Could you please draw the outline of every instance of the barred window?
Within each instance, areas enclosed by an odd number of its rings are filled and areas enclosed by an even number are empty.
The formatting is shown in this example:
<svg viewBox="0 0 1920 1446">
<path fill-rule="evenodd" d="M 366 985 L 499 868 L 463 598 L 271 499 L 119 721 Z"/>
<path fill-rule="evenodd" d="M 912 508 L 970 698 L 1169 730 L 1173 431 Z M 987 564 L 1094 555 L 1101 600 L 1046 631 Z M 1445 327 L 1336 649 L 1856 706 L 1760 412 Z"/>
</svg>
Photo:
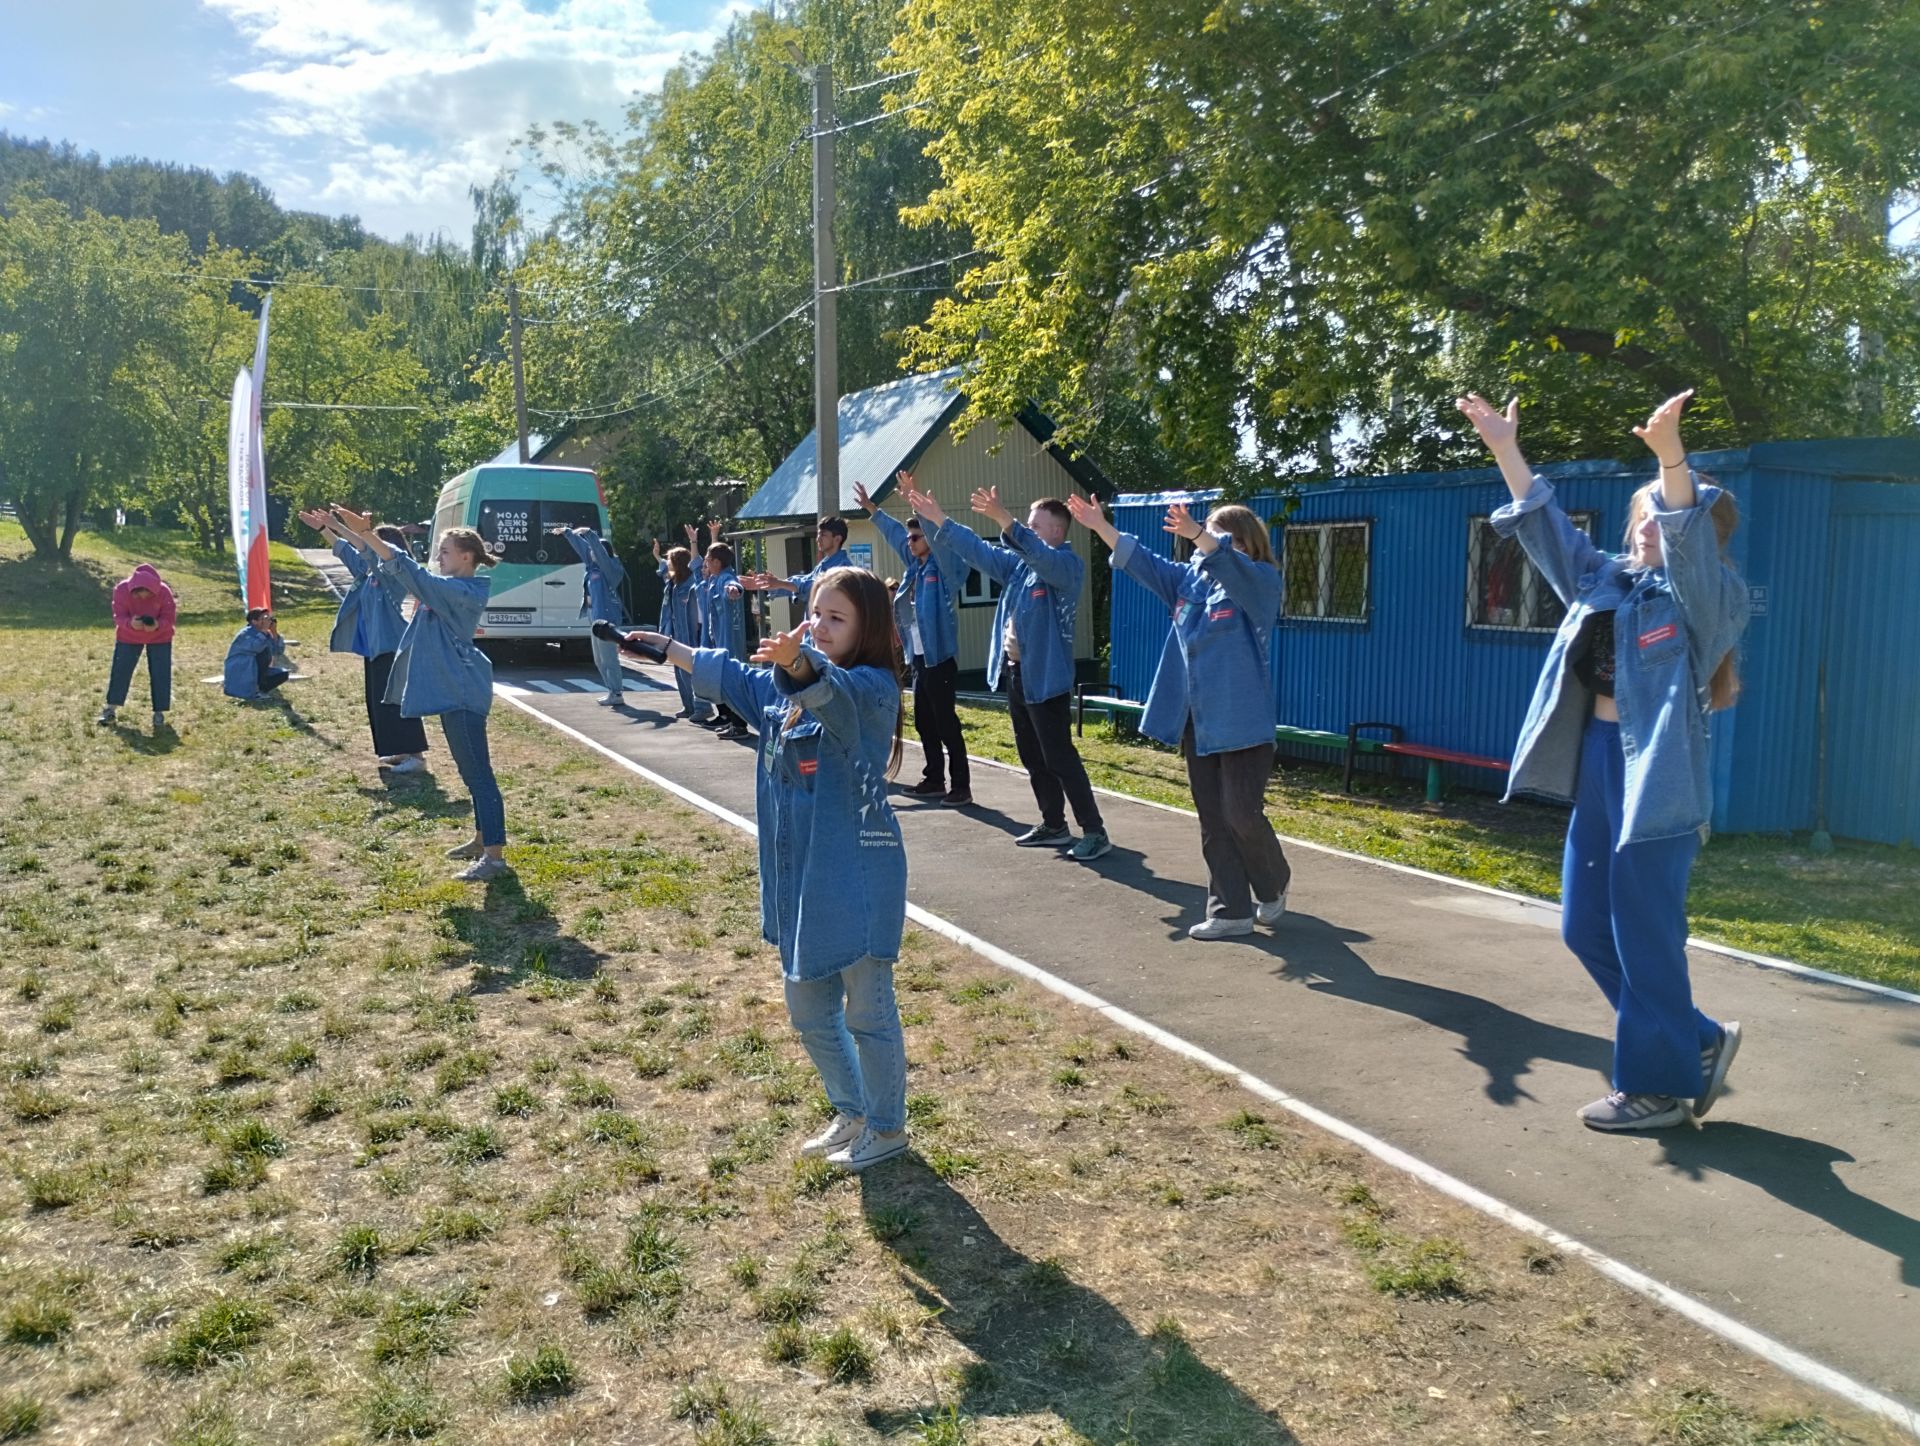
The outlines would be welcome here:
<svg viewBox="0 0 1920 1446">
<path fill-rule="evenodd" d="M 1285 526 L 1282 537 L 1283 617 L 1365 622 L 1370 611 L 1370 522 L 1355 522 Z"/>
<path fill-rule="evenodd" d="M 1471 627 L 1550 632 L 1558 627 L 1567 611 L 1514 538 L 1501 538 L 1486 516 L 1469 517 L 1467 624 Z M 1570 512 L 1572 525 L 1592 538 L 1599 519 L 1595 511 Z"/>
</svg>

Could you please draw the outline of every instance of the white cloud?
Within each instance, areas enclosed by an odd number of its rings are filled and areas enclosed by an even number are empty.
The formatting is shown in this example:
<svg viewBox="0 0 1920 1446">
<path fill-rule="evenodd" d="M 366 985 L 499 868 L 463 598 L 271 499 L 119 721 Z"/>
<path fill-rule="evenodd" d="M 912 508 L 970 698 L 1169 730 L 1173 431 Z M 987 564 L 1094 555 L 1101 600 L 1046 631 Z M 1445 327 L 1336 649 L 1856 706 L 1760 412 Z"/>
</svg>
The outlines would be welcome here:
<svg viewBox="0 0 1920 1446">
<path fill-rule="evenodd" d="M 250 120 L 262 172 L 276 175 L 280 201 L 296 208 L 355 211 L 378 234 L 443 230 L 462 236 L 469 218 L 467 186 L 484 182 L 511 157 L 511 145 L 532 124 L 560 119 L 616 123 L 635 94 L 657 87 L 665 72 L 691 51 L 710 46 L 742 4 L 718 0 L 704 31 L 664 27 L 636 0 L 562 0 L 549 11 L 535 11 L 520 0 L 299 0 L 199 0 L 205 8 L 228 19 L 250 47 L 249 64 L 227 80 L 258 99 Z"/>
</svg>

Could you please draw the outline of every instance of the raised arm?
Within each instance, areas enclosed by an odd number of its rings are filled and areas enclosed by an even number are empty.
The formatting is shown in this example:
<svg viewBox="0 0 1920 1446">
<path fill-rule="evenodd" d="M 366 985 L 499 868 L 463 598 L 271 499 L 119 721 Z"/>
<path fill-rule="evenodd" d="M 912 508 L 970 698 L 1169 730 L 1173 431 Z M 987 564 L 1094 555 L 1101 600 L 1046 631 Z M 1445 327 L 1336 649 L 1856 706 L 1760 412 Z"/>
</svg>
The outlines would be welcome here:
<svg viewBox="0 0 1920 1446">
<path fill-rule="evenodd" d="M 1664 401 L 1652 414 L 1644 426 L 1636 426 L 1633 430 L 1659 461 L 1660 470 L 1660 491 L 1669 509 L 1677 513 L 1692 508 L 1695 502 L 1695 487 L 1680 429 L 1681 413 L 1694 392 L 1690 389 Z"/>
<path fill-rule="evenodd" d="M 1572 604 L 1584 579 L 1607 563 L 1608 556 L 1572 523 L 1555 501 L 1552 485 L 1531 473 L 1517 442 L 1518 399 L 1511 399 L 1504 413 L 1494 411 L 1483 399 L 1472 393 L 1456 402 L 1494 455 L 1513 501 L 1493 512 L 1488 520 L 1501 537 L 1516 537 L 1531 560 L 1563 604 Z"/>
<path fill-rule="evenodd" d="M 1518 503 L 1526 498 L 1534 483 L 1533 473 L 1518 445 L 1518 397 L 1511 397 L 1504 411 L 1497 411 L 1479 395 L 1471 393 L 1456 400 L 1456 406 L 1468 419 L 1495 459 L 1513 500 Z"/>
<path fill-rule="evenodd" d="M 906 565 L 912 566 L 913 560 L 908 541 L 908 533 L 905 525 L 878 508 L 869 508 L 869 514 L 875 528 Z"/>
<path fill-rule="evenodd" d="M 1023 558 L 1041 580 L 1064 591 L 1077 591 L 1084 574 L 1084 561 L 1071 545 L 1064 542 L 1057 547 L 1049 545 L 1023 523 L 1010 519 L 1002 534 L 1013 551 Z"/>
<path fill-rule="evenodd" d="M 864 720 L 878 727 L 880 715 L 889 707 L 899 708 L 899 687 L 876 669 L 843 669 L 804 641 L 805 625 L 789 632 L 772 634 L 763 641 L 753 661 L 770 665 L 772 682 L 777 691 L 819 720 L 825 733 L 847 748 L 858 746 Z"/>
</svg>

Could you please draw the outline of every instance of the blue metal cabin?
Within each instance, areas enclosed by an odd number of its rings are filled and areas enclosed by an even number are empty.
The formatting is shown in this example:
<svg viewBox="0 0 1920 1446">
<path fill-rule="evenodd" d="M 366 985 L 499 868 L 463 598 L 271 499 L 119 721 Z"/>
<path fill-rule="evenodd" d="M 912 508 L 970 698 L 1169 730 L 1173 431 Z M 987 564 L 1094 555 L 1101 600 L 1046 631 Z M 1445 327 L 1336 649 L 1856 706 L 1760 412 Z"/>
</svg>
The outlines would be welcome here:
<svg viewBox="0 0 1920 1446">
<path fill-rule="evenodd" d="M 1780 832 L 1824 825 L 1836 835 L 1890 843 L 1920 843 L 1920 439 L 1868 439 L 1764 444 L 1695 456 L 1695 463 L 1733 491 L 1744 515 L 1729 551 L 1753 595 L 1754 615 L 1742 649 L 1740 702 L 1713 719 L 1714 828 L 1728 832 Z M 1332 533 L 1295 541 L 1275 650 L 1274 692 L 1283 724 L 1342 732 L 1356 720 L 1399 723 L 1409 741 L 1485 756 L 1508 757 L 1551 638 L 1551 625 L 1528 627 L 1507 608 L 1488 608 L 1491 585 L 1473 523 L 1508 499 L 1496 470 L 1331 480 L 1301 489 L 1298 509 L 1273 531 L 1276 556 L 1289 561 L 1287 533 L 1343 524 L 1365 529 L 1338 533 L 1347 564 L 1364 545 L 1364 589 L 1356 589 L 1350 568 L 1338 599 L 1303 574 L 1314 557 L 1333 553 Z M 1110 678 L 1122 697 L 1145 698 L 1169 626 L 1165 610 L 1143 589 L 1116 578 L 1112 597 Z M 1590 513 L 1596 542 L 1619 550 L 1631 491 L 1652 476 L 1652 468 L 1602 460 L 1542 467 L 1569 513 Z M 1129 494 L 1115 500 L 1115 525 L 1167 556 L 1172 542 L 1159 525 L 1169 500 L 1210 506 L 1218 492 Z M 1248 503 L 1264 518 L 1276 518 L 1284 501 L 1268 493 Z M 1494 787 L 1494 774 L 1463 769 L 1455 781 L 1482 788 Z M 1315 602 L 1345 617 L 1297 616 Z"/>
</svg>

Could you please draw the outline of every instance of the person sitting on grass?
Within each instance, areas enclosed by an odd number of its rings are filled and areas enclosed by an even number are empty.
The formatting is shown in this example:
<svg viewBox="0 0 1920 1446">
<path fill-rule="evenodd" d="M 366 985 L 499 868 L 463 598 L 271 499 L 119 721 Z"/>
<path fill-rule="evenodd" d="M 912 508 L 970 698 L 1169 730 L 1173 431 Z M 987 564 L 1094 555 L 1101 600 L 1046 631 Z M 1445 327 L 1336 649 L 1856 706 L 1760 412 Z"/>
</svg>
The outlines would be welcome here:
<svg viewBox="0 0 1920 1446">
<path fill-rule="evenodd" d="M 230 643 L 223 668 L 223 693 L 232 698 L 250 700 L 268 696 L 291 676 L 290 670 L 275 666 L 275 661 L 285 657 L 285 644 L 278 632 L 275 616 L 269 608 L 257 607 L 246 611 L 247 623 Z"/>
<path fill-rule="evenodd" d="M 1162 530 L 1192 542 L 1195 553 L 1185 566 L 1154 554 L 1107 521 L 1096 499 L 1068 497 L 1071 514 L 1111 548 L 1111 566 L 1155 595 L 1170 611 L 1173 622 L 1153 680 L 1140 732 L 1183 753 L 1200 825 L 1202 851 L 1209 877 L 1206 917 L 1187 931 L 1196 940 L 1217 940 L 1252 934 L 1256 924 L 1275 926 L 1284 916 L 1291 868 L 1265 811 L 1265 792 L 1274 764 L 1276 711 L 1271 675 L 1271 636 L 1280 611 L 1281 585 L 1264 522 L 1246 506 L 1215 507 L 1201 527 L 1180 502 L 1169 505 Z"/>
<path fill-rule="evenodd" d="M 906 1056 L 893 976 L 905 922 L 906 864 L 900 828 L 887 796 L 887 784 L 901 757 L 900 655 L 888 596 L 881 582 L 863 569 L 840 567 L 814 582 L 808 619 L 801 627 L 765 638 L 747 667 L 717 647 L 694 650 L 659 633 L 631 633 L 630 638 L 665 651 L 673 666 L 691 672 L 696 692 L 759 720 L 762 740 L 755 769 L 762 933 L 779 950 L 789 1013 L 836 1112 L 826 1130 L 803 1144 L 801 1152 L 855 1172 L 906 1151 Z"/>
<path fill-rule="evenodd" d="M 1068 847 L 1074 859 L 1090 862 L 1112 849 L 1086 770 L 1072 739 L 1071 719 L 1076 613 L 1086 563 L 1067 542 L 1071 514 L 1060 500 L 1047 497 L 1034 502 L 1023 525 L 1001 503 L 995 487 L 974 490 L 971 507 L 994 523 L 1001 541 L 990 543 L 947 515 L 931 494 L 905 483 L 901 495 L 931 529 L 932 544 L 1002 585 L 990 643 L 987 680 L 990 690 L 1005 687 L 1018 758 L 1026 771 L 1042 817 L 1039 824 L 1013 840 L 1021 847 Z M 1075 841 L 1065 819 L 1069 803 L 1083 834 Z"/>
<path fill-rule="evenodd" d="M 104 726 L 115 722 L 117 709 L 127 701 L 133 673 L 144 650 L 147 658 L 153 729 L 157 732 L 166 726 L 165 714 L 171 708 L 172 650 L 177 603 L 173 593 L 150 564 L 142 563 L 114 587 L 111 604 L 116 636 L 105 705 L 95 721 Z"/>
<path fill-rule="evenodd" d="M 490 579 L 475 574 L 498 560 L 473 528 L 451 527 L 440 533 L 436 555 L 437 575 L 375 533 L 355 529 L 344 510 L 336 508 L 333 514 L 350 540 L 376 555 L 387 579 L 413 596 L 417 604 L 396 653 L 386 696 L 409 719 L 439 714 L 450 753 L 473 801 L 475 832 L 471 841 L 448 850 L 447 857 L 472 862 L 455 877 L 463 881 L 486 881 L 513 872 L 504 859 L 506 839 L 503 797 L 491 763 L 486 724 L 492 701 L 492 662 L 473 642 L 490 590 Z"/>
</svg>

